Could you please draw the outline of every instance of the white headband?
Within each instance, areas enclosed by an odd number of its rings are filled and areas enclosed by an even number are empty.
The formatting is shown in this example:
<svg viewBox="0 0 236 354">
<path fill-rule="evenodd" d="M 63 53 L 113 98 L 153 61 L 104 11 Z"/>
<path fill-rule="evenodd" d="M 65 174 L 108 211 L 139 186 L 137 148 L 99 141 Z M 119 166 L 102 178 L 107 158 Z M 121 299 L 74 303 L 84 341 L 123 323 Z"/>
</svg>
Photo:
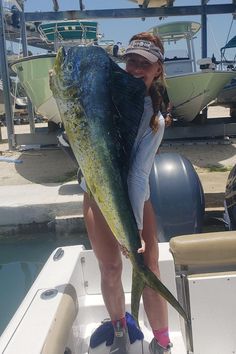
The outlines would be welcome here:
<svg viewBox="0 0 236 354">
<path fill-rule="evenodd" d="M 126 50 L 125 55 L 132 54 L 138 54 L 144 57 L 152 63 L 156 63 L 159 59 L 163 64 L 164 60 L 164 57 L 162 53 L 160 48 L 156 46 L 153 42 L 146 40 L 132 40 Z"/>
</svg>

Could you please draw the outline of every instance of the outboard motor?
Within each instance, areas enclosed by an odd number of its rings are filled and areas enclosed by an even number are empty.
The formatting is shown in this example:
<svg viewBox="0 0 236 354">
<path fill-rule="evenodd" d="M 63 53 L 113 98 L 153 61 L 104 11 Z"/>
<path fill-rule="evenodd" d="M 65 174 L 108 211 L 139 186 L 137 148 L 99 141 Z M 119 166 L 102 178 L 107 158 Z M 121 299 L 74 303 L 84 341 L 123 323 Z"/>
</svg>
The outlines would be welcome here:
<svg viewBox="0 0 236 354">
<path fill-rule="evenodd" d="M 203 71 L 212 71 L 216 69 L 216 64 L 214 60 L 211 59 L 213 58 L 202 58 L 197 61 L 197 64 L 201 67 L 199 68 Z"/>
<path fill-rule="evenodd" d="M 203 224 L 205 208 L 205 202 L 203 189 L 199 178 L 193 166 L 189 160 L 182 156 L 176 153 L 161 153 L 156 156 L 153 168 L 150 175 L 150 195 L 156 216 L 158 231 L 158 238 L 160 242 L 168 242 L 174 236 L 188 234 L 201 233 Z"/>
<path fill-rule="evenodd" d="M 236 230 L 236 164 L 231 171 L 228 177 L 227 184 L 226 183 L 225 199 L 226 211 L 228 215 L 229 221 L 229 229 L 232 230 Z"/>
</svg>

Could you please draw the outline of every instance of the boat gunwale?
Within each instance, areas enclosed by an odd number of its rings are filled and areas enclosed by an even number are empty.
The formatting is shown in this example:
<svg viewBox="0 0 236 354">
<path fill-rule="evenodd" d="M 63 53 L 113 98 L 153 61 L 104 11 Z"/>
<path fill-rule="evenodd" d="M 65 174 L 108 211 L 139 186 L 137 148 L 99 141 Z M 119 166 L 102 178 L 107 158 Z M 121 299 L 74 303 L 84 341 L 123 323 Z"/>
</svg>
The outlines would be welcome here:
<svg viewBox="0 0 236 354">
<path fill-rule="evenodd" d="M 42 53 L 44 54 L 40 54 L 29 56 L 28 56 L 18 59 L 14 61 L 9 65 L 12 70 L 15 71 L 15 68 L 14 70 L 13 66 L 20 63 L 25 62 L 32 60 L 44 58 L 51 58 L 56 57 L 57 54 L 55 53 Z"/>
</svg>

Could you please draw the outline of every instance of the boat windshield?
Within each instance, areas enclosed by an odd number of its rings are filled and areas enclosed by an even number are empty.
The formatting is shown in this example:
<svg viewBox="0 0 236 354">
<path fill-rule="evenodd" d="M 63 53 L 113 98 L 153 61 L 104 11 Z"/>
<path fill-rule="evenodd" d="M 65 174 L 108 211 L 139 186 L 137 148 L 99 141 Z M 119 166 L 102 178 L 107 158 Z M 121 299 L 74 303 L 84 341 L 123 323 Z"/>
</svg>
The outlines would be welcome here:
<svg viewBox="0 0 236 354">
<path fill-rule="evenodd" d="M 189 59 L 189 56 L 187 50 L 183 50 L 179 49 L 181 50 L 166 50 L 165 55 L 165 61 L 174 60 L 178 60 Z"/>
</svg>

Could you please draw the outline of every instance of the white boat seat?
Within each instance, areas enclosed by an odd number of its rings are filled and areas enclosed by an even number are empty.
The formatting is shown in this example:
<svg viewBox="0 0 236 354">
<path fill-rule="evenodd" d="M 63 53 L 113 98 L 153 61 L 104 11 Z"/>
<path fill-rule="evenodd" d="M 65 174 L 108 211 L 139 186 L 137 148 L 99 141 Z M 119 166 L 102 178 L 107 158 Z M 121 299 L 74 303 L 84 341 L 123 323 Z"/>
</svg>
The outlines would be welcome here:
<svg viewBox="0 0 236 354">
<path fill-rule="evenodd" d="M 203 302 L 207 304 L 207 297 L 208 291 L 204 290 L 205 279 L 209 279 L 211 285 L 216 281 L 214 280 L 223 278 L 222 283 L 225 277 L 235 277 L 236 263 L 236 231 L 226 231 L 224 232 L 217 232 L 177 236 L 172 238 L 169 242 L 170 251 L 173 257 L 175 265 L 177 290 L 178 298 L 186 312 L 189 319 L 194 319 L 190 326 L 185 326 L 187 347 L 187 352 L 196 352 L 193 349 L 194 336 L 197 331 L 192 330 L 200 313 L 204 312 L 199 307 L 196 314 L 194 304 L 198 295 L 194 297 L 194 291 L 197 286 L 202 289 L 205 297 Z M 211 317 L 204 314 L 204 322 Z M 203 328 L 212 328 L 212 324 Z M 202 353 L 202 350 L 196 350 L 197 353 Z M 194 343 L 197 343 L 196 338 Z"/>
<path fill-rule="evenodd" d="M 75 288 L 70 283 L 66 283 L 53 287 L 39 289 L 34 293 L 29 294 L 29 298 L 24 301 L 28 301 L 28 306 L 20 305 L 22 306 L 19 312 L 19 317 L 16 315 L 13 326 L 13 330 L 10 334 L 10 340 L 4 341 L 0 350 L 1 353 L 12 354 L 18 353 L 31 354 L 35 353 L 46 354 L 64 354 L 66 349 L 73 324 L 78 312 L 78 302 Z M 22 338 L 27 338 L 27 340 L 22 340 Z"/>
<path fill-rule="evenodd" d="M 236 265 L 236 231 L 227 231 L 223 232 L 219 232 L 196 234 L 173 237 L 170 241 L 170 250 L 173 256 L 174 260 L 176 266 L 198 267 L 202 267 L 231 266 Z"/>
<path fill-rule="evenodd" d="M 45 340 L 41 354 L 63 354 L 67 344 L 69 335 L 74 321 L 76 317 L 78 312 L 78 308 L 76 294 L 74 288 L 68 284 L 65 289 L 63 295 L 62 295 L 56 311 L 54 315 L 53 321 L 51 327 Z"/>
</svg>

